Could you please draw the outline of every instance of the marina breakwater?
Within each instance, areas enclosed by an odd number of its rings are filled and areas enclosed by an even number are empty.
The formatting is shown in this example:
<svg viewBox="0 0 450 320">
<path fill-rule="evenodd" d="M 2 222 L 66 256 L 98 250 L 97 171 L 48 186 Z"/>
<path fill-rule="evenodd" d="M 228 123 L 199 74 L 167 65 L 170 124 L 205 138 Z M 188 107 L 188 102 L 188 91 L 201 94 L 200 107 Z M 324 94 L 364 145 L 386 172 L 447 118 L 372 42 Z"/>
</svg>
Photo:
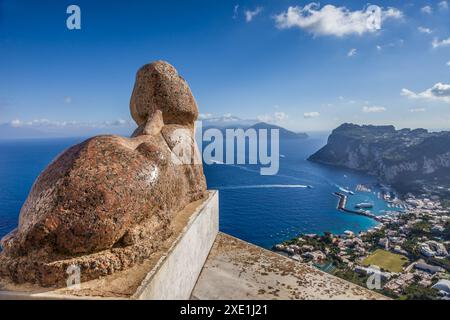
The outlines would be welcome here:
<svg viewBox="0 0 450 320">
<path fill-rule="evenodd" d="M 377 220 L 377 216 L 370 212 L 362 210 L 354 210 L 348 209 L 346 208 L 347 200 L 347 195 L 343 194 L 339 192 L 334 192 L 334 196 L 335 194 L 339 199 L 337 209 L 340 211 L 348 213 L 355 214 L 368 217 Z"/>
</svg>

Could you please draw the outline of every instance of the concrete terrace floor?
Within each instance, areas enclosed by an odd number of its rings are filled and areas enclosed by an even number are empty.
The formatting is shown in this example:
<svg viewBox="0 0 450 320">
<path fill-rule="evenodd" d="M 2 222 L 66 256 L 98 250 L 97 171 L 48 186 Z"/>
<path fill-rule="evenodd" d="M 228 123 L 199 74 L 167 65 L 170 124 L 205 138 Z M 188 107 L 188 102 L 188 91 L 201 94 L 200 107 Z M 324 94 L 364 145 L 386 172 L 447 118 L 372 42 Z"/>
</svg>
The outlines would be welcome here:
<svg viewBox="0 0 450 320">
<path fill-rule="evenodd" d="M 253 245 L 225 234 L 219 233 L 191 296 L 192 300 L 251 300 L 255 299 L 268 300 L 278 299 L 287 300 L 368 300 L 389 299 L 379 294 L 326 273 L 306 264 L 297 262 L 291 259 Z"/>
</svg>

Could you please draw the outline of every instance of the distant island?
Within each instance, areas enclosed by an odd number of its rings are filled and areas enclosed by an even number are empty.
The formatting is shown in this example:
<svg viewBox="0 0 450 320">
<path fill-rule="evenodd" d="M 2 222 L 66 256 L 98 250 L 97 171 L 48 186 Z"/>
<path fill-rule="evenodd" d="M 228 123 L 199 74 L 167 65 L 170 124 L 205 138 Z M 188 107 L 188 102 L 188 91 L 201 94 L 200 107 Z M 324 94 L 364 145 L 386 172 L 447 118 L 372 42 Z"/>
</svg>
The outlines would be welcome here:
<svg viewBox="0 0 450 320">
<path fill-rule="evenodd" d="M 300 139 L 306 139 L 309 137 L 307 133 L 297 133 L 276 125 L 263 122 L 259 122 L 255 123 L 250 121 L 236 121 L 230 124 L 226 123 L 221 123 L 217 122 L 217 123 L 209 121 L 205 121 L 205 124 L 202 130 L 206 130 L 212 128 L 216 128 L 221 130 L 225 134 L 226 129 L 242 129 L 244 130 L 253 129 L 257 130 L 264 129 L 270 130 L 275 129 L 279 129 L 279 136 L 281 140 Z"/>
<path fill-rule="evenodd" d="M 390 184 L 398 191 L 403 194 L 407 193 L 437 195 L 448 199 L 450 195 L 450 132 L 430 132 L 424 129 L 406 129 L 396 130 L 394 126 L 386 126 L 358 125 L 346 123 L 335 129 L 329 137 L 327 145 L 311 156 L 309 160 L 314 162 L 354 169 L 377 176 L 381 182 Z"/>
<path fill-rule="evenodd" d="M 279 126 L 262 122 L 261 122 L 249 127 L 256 130 L 265 129 L 270 130 L 274 129 L 278 129 L 280 133 L 280 139 L 305 139 L 309 137 L 308 134 L 304 133 L 297 133 L 286 129 Z"/>
</svg>

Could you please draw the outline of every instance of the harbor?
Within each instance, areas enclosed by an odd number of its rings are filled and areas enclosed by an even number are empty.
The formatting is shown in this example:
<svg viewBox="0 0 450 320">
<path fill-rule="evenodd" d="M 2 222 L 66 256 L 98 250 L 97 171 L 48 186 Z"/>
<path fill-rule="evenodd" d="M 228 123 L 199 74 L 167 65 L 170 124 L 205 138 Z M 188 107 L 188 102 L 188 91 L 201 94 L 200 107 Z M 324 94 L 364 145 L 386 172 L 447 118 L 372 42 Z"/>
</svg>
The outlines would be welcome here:
<svg viewBox="0 0 450 320">
<path fill-rule="evenodd" d="M 348 213 L 355 214 L 368 217 L 377 220 L 377 216 L 370 212 L 371 211 L 357 210 L 353 210 L 349 209 L 346 207 L 347 203 L 347 195 L 344 194 L 339 192 L 335 192 L 334 195 L 336 195 L 339 199 L 337 209 L 340 211 Z"/>
</svg>

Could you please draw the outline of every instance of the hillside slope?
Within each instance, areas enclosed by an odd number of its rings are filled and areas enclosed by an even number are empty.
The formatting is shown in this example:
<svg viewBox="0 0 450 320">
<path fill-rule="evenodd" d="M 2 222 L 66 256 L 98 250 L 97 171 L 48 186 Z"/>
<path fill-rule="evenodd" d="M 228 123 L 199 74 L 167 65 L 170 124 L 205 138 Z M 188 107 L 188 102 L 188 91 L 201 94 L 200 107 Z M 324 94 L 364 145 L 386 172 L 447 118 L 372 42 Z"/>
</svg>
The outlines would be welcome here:
<svg viewBox="0 0 450 320">
<path fill-rule="evenodd" d="M 329 137 L 327 145 L 311 156 L 309 160 L 320 163 L 344 167 L 361 171 L 378 176 L 381 181 L 391 184 L 401 192 L 430 193 L 448 196 L 450 185 L 450 132 L 441 132 L 431 133 L 424 129 L 411 130 L 407 129 L 397 130 L 392 126 L 362 126 L 351 124 L 343 124 L 332 132 Z"/>
</svg>

